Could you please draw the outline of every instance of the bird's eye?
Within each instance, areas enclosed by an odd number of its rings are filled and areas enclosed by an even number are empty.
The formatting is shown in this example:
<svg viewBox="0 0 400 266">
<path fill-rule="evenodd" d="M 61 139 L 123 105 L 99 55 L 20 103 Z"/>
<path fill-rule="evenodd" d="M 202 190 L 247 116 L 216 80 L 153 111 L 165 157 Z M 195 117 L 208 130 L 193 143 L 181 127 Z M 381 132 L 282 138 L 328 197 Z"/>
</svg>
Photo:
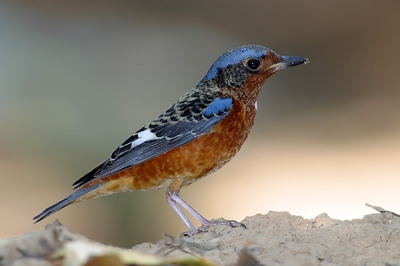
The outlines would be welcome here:
<svg viewBox="0 0 400 266">
<path fill-rule="evenodd" d="M 252 59 L 247 60 L 246 65 L 247 68 L 252 71 L 256 71 L 259 70 L 260 66 L 261 66 L 261 62 L 260 60 L 256 58 L 252 58 Z"/>
</svg>

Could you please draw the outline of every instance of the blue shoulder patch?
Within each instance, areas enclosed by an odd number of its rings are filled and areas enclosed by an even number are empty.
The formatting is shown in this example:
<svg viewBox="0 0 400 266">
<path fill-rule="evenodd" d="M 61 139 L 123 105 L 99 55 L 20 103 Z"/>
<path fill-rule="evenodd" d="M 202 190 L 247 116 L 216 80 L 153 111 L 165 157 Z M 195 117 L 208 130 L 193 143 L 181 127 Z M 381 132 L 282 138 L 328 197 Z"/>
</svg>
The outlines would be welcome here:
<svg viewBox="0 0 400 266">
<path fill-rule="evenodd" d="M 230 98 L 216 98 L 207 108 L 202 111 L 202 114 L 208 116 L 215 114 L 216 114 L 222 111 L 229 110 L 232 106 L 232 99 Z"/>
</svg>

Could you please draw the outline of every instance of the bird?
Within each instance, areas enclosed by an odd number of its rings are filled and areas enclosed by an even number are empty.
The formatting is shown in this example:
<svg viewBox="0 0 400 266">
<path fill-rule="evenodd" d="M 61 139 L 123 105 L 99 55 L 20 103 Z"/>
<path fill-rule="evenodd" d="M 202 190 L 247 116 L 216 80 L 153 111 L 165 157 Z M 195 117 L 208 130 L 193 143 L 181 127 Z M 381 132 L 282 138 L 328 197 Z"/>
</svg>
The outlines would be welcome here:
<svg viewBox="0 0 400 266">
<path fill-rule="evenodd" d="M 183 200 L 180 196 L 180 189 L 216 171 L 226 164 L 241 148 L 247 138 L 254 123 L 257 110 L 257 99 L 260 91 L 267 79 L 279 70 L 308 63 L 309 59 L 293 56 L 282 56 L 268 48 L 258 45 L 245 45 L 226 52 L 215 61 L 197 86 L 187 92 L 158 117 L 134 133 L 112 152 L 108 158 L 73 184 L 73 188 L 77 190 L 61 201 L 49 207 L 32 219 L 36 223 L 71 204 L 98 197 L 126 191 L 158 189 L 166 189 L 166 200 L 183 221 L 189 230 L 187 235 L 197 234 L 200 228 L 207 228 L 212 225 L 223 224 L 233 227 L 246 227 L 241 223 L 230 220 L 208 220 Z M 186 210 L 202 225 L 197 229 L 184 213 L 181 208 Z"/>
</svg>

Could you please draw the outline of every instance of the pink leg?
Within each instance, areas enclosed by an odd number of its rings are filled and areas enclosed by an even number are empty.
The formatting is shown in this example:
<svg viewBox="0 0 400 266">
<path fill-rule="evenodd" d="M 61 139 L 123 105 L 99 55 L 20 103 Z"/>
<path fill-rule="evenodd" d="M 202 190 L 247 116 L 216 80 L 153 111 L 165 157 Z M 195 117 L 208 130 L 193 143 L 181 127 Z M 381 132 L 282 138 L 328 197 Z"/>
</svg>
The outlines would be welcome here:
<svg viewBox="0 0 400 266">
<path fill-rule="evenodd" d="M 179 196 L 179 192 L 171 191 L 167 191 L 166 196 L 168 202 L 171 206 L 178 214 L 184 222 L 190 231 L 186 235 L 192 235 L 198 233 L 200 229 L 196 229 L 182 211 L 177 204 L 181 205 L 185 209 L 201 223 L 203 228 L 206 228 L 212 225 L 220 224 L 224 224 L 233 227 L 242 227 L 246 228 L 244 224 L 233 221 L 216 221 L 214 220 L 210 221 L 205 218 L 188 204 Z"/>
<path fill-rule="evenodd" d="M 191 223 L 187 217 L 179 207 L 177 204 L 177 203 L 173 198 L 170 192 L 171 191 L 167 191 L 166 196 L 167 201 L 170 205 L 181 218 L 189 229 L 190 231 L 195 230 L 195 228 L 192 223 Z"/>
</svg>

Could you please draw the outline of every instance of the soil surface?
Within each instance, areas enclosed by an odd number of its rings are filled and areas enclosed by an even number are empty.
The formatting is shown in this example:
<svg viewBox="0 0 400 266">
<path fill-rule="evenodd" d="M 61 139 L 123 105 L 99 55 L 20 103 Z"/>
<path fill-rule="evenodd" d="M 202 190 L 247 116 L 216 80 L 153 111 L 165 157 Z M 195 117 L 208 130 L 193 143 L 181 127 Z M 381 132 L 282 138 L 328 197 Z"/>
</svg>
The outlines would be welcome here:
<svg viewBox="0 0 400 266">
<path fill-rule="evenodd" d="M 66 265 L 203 265 L 211 266 L 220 265 L 250 266 L 254 265 L 305 265 L 309 266 L 324 265 L 369 265 L 400 266 L 400 220 L 399 215 L 384 210 L 378 207 L 374 207 L 379 213 L 367 215 L 362 219 L 343 221 L 331 219 L 327 214 L 322 214 L 314 219 L 307 220 L 299 216 L 293 216 L 286 212 L 270 212 L 265 215 L 259 214 L 245 219 L 243 223 L 247 228 L 234 228 L 224 225 L 213 226 L 200 233 L 190 237 L 185 236 L 176 238 L 168 236 L 154 244 L 150 243 L 144 243 L 126 250 L 112 247 L 91 241 L 80 235 L 70 231 L 57 221 L 36 232 L 28 233 L 18 237 L 0 240 L 0 265 L 33 265 L 37 266 Z M 143 263 L 138 260 L 143 261 L 143 254 L 151 254 L 151 263 Z M 197 264 L 190 262 L 183 263 L 185 259 L 196 260 Z"/>
<path fill-rule="evenodd" d="M 167 256 L 177 256 L 185 254 L 195 254 L 221 265 L 237 265 L 239 257 L 243 250 L 247 250 L 261 265 L 392 265 L 400 265 L 400 218 L 388 213 L 366 215 L 363 219 L 357 219 L 350 221 L 341 221 L 332 219 L 326 214 L 322 214 L 314 219 L 308 220 L 298 216 L 293 216 L 286 212 L 270 212 L 264 216 L 260 214 L 246 218 L 243 222 L 247 228 L 231 228 L 227 226 L 220 225 L 209 228 L 208 231 L 192 236 L 160 241 L 155 244 L 146 243 L 134 246 L 133 250 L 152 254 L 156 253 Z"/>
</svg>

